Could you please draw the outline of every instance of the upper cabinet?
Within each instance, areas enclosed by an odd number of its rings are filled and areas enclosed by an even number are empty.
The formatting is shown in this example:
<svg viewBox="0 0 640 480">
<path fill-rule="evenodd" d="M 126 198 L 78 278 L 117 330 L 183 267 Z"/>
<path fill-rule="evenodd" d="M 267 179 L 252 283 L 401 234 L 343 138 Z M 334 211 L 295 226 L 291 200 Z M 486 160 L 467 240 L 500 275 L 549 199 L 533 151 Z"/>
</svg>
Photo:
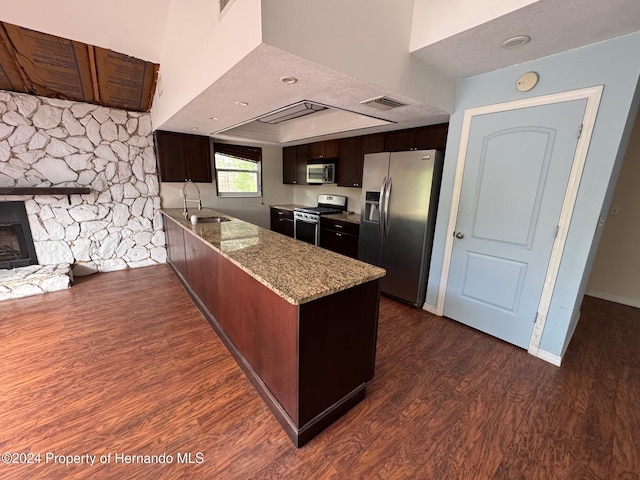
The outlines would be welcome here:
<svg viewBox="0 0 640 480">
<path fill-rule="evenodd" d="M 362 140 L 362 154 L 365 155 L 366 154 L 384 152 L 385 150 L 385 133 L 375 134 L 367 135 L 360 137 Z"/>
<path fill-rule="evenodd" d="M 315 142 L 308 145 L 309 149 L 308 152 L 308 157 L 310 160 L 323 159 L 334 158 L 338 157 L 338 140 L 329 140 L 327 141 Z"/>
<path fill-rule="evenodd" d="M 362 184 L 364 156 L 371 153 L 435 149 L 444 150 L 446 146 L 448 123 L 436 125 L 346 138 L 319 142 L 283 148 L 283 184 L 306 184 L 306 168 L 307 162 L 323 159 L 337 158 L 336 167 L 336 182 L 338 186 L 360 188 Z"/>
<path fill-rule="evenodd" d="M 338 160 L 336 168 L 336 182 L 338 186 L 355 187 L 361 187 L 362 183 L 363 168 L 362 137 L 349 137 L 351 138 L 340 139 L 338 145 Z"/>
<path fill-rule="evenodd" d="M 302 185 L 307 184 L 306 179 L 306 168 L 308 156 L 309 145 L 304 145 L 284 147 L 283 150 L 283 184 L 293 184 Z"/>
<path fill-rule="evenodd" d="M 188 180 L 195 182 L 212 183 L 210 138 L 207 136 L 201 136 L 155 130 L 154 135 L 160 182 L 184 182 Z"/>
<path fill-rule="evenodd" d="M 448 124 L 434 125 L 385 133 L 385 151 L 393 152 L 398 151 L 403 151 L 433 149 L 444 150 L 446 143 Z"/>
</svg>

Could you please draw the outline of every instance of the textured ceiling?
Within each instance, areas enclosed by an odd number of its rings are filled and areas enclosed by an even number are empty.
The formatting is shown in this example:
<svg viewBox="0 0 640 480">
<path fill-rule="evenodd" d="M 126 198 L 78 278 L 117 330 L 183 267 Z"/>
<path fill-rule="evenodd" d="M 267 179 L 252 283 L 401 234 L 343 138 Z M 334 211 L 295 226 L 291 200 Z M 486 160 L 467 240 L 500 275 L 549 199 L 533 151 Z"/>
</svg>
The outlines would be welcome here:
<svg viewBox="0 0 640 480">
<path fill-rule="evenodd" d="M 259 117 L 287 105 L 307 100 L 391 122 L 388 126 L 375 127 L 366 131 L 389 130 L 412 126 L 440 123 L 448 120 L 449 113 L 406 97 L 382 90 L 376 86 L 267 45 L 263 44 L 255 50 L 160 127 L 164 130 L 215 136 L 219 138 L 258 138 L 249 136 L 256 132 L 256 126 L 228 130 L 249 123 Z M 298 119 L 268 128 L 260 125 L 260 141 L 271 143 L 295 143 L 287 129 L 287 123 L 295 131 Z M 359 103 L 364 100 L 384 94 L 408 105 L 385 112 Z M 340 116 L 333 128 L 333 132 L 344 132 L 353 121 Z M 298 79 L 297 83 L 288 86 L 279 79 L 284 76 L 292 76 Z M 297 139 L 310 138 L 309 131 L 298 134 Z M 247 102 L 248 106 L 237 106 L 238 101 Z"/>
<path fill-rule="evenodd" d="M 263 128 L 258 132 L 250 122 L 261 115 L 301 100 L 311 100 L 346 110 L 373 116 L 396 123 L 359 130 L 360 134 L 439 123 L 448 120 L 448 113 L 391 92 L 382 91 L 377 87 L 263 44 L 165 124 L 163 128 L 194 133 L 213 134 L 220 138 L 235 139 L 244 138 L 277 143 L 296 143 L 286 131 L 273 129 L 266 133 Z M 540 0 L 528 6 L 413 52 L 416 57 L 440 70 L 452 78 L 461 78 L 521 63 L 640 30 L 640 0 Z M 359 105 L 359 101 L 384 94 L 410 105 L 399 109 L 383 112 Z M 533 41 L 521 48 L 505 49 L 500 46 L 505 39 L 521 34 L 530 35 Z M 300 81 L 294 85 L 284 85 L 278 80 L 283 76 L 296 76 Z M 334 132 L 346 132 L 346 124 L 336 123 Z M 339 133 L 319 138 L 337 138 L 354 134 L 350 133 Z M 235 101 L 247 101 L 249 106 L 243 108 L 236 106 Z M 214 115 L 221 120 L 209 120 Z M 245 124 L 239 128 L 228 128 Z"/>
<path fill-rule="evenodd" d="M 640 0 L 540 0 L 535 3 L 416 51 L 412 53 L 452 77 L 461 78 L 536 59 L 630 33 L 640 31 Z M 528 35 L 533 39 L 524 47 L 513 49 L 500 48 L 501 43 L 506 39 L 518 35 Z"/>
</svg>

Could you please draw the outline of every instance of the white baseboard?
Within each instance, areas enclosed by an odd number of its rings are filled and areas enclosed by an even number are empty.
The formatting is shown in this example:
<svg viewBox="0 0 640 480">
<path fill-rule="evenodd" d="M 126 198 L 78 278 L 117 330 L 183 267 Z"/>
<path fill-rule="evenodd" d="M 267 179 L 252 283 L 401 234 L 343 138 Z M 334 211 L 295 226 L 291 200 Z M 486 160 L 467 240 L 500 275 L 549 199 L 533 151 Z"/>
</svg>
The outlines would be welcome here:
<svg viewBox="0 0 640 480">
<path fill-rule="evenodd" d="M 562 366 L 561 365 L 562 358 L 559 356 L 543 350 L 541 349 L 536 349 L 536 352 L 534 353 L 529 349 L 529 353 L 541 359 L 558 367 Z"/>
<path fill-rule="evenodd" d="M 625 305 L 637 308 L 640 308 L 640 300 L 631 299 L 611 294 L 604 292 L 593 290 L 586 290 L 585 294 L 593 297 Z"/>
<path fill-rule="evenodd" d="M 437 307 L 432 305 L 431 305 L 425 303 L 422 308 L 423 310 L 427 311 L 427 312 L 438 316 L 442 316 L 438 311 Z"/>
</svg>

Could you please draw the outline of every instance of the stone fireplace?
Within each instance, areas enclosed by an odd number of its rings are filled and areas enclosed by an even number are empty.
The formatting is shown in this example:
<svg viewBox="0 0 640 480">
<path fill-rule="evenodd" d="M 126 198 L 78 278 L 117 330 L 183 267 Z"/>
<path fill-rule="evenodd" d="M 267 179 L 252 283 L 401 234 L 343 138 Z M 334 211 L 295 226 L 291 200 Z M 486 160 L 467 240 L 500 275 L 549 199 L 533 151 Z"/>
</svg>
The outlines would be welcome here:
<svg viewBox="0 0 640 480">
<path fill-rule="evenodd" d="M 26 210 L 24 202 L 18 201 L 13 201 L 9 202 L 0 202 L 0 269 L 9 269 L 37 264 L 38 262 L 32 237 Z"/>
<path fill-rule="evenodd" d="M 14 298 L 64 288 L 70 277 L 165 263 L 166 253 L 150 114 L 112 109 L 89 104 L 0 91 L 0 202 L 22 201 L 26 210 L 38 265 L 0 269 L 0 300 Z M 17 241 L 4 239 L 7 256 L 15 255 Z M 81 189 L 87 192 L 67 194 L 57 189 Z M 19 236 L 12 230 L 5 228 L 2 235 Z"/>
</svg>

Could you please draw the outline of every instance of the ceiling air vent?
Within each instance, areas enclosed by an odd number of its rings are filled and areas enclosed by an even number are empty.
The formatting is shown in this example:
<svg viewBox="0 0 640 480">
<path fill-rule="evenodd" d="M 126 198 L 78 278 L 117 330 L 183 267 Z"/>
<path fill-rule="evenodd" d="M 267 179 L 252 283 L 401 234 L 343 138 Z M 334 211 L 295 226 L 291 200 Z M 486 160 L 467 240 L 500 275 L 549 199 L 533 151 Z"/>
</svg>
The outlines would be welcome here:
<svg viewBox="0 0 640 480">
<path fill-rule="evenodd" d="M 360 104 L 370 106 L 382 110 L 388 110 L 400 107 L 407 105 L 398 101 L 397 101 L 385 96 L 379 96 L 367 100 L 361 101 Z"/>
</svg>

